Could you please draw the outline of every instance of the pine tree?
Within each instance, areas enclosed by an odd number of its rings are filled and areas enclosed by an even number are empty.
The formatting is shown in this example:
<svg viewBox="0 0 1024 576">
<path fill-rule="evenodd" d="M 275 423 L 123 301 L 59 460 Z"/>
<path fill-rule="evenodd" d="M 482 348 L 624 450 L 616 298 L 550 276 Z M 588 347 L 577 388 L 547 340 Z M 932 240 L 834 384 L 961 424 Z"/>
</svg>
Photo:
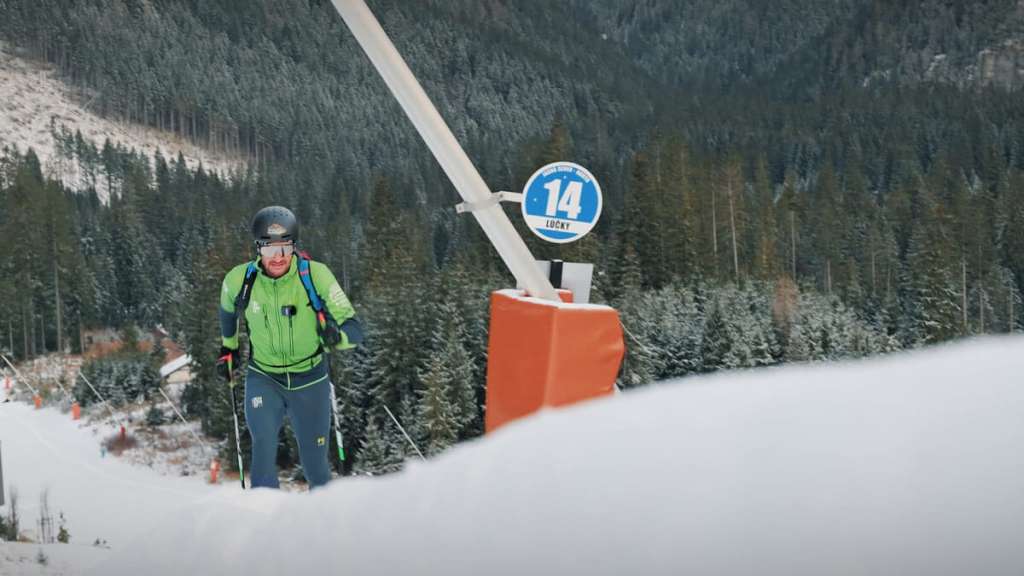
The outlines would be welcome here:
<svg viewBox="0 0 1024 576">
<path fill-rule="evenodd" d="M 724 237 L 728 238 L 728 251 L 722 253 L 726 258 L 728 263 L 720 269 L 729 271 L 728 276 L 734 281 L 739 281 L 744 274 L 740 268 L 740 255 L 742 240 L 747 228 L 746 213 L 744 203 L 745 184 L 743 176 L 741 161 L 738 155 L 732 154 L 718 168 L 715 196 L 717 209 L 717 200 L 721 200 L 723 204 L 720 209 L 724 217 L 718 223 L 727 232 Z M 743 254 L 744 259 L 748 256 Z"/>
<path fill-rule="evenodd" d="M 385 474 L 399 470 L 402 464 L 401 449 L 396 447 L 394 438 L 381 425 L 378 418 L 372 416 L 368 421 L 365 432 L 365 437 L 361 443 L 353 470 L 355 474 L 374 475 Z"/>
<path fill-rule="evenodd" d="M 710 303 L 711 308 L 706 317 L 701 348 L 701 367 L 704 372 L 710 372 L 721 369 L 735 366 L 736 362 L 732 352 L 732 338 L 725 321 L 723 313 L 717 300 Z"/>
<path fill-rule="evenodd" d="M 451 399 L 453 394 L 452 385 L 447 376 L 443 358 L 437 357 L 429 363 L 425 371 L 419 409 L 419 422 L 426 436 L 425 451 L 428 456 L 437 454 L 453 444 L 457 440 L 459 427 Z"/>
<path fill-rule="evenodd" d="M 754 184 L 757 206 L 757 217 L 755 229 L 757 234 L 754 264 L 754 275 L 762 279 L 774 278 L 777 272 L 776 247 L 776 217 L 774 193 L 769 177 L 766 158 L 760 155 L 756 165 L 754 179 Z"/>
<path fill-rule="evenodd" d="M 432 354 L 420 376 L 422 387 L 418 422 L 426 434 L 429 453 L 437 453 L 458 439 L 472 436 L 479 432 L 480 413 L 472 360 L 464 345 L 466 338 L 466 329 L 457 302 L 442 296 L 439 307 L 431 343 Z"/>
<path fill-rule="evenodd" d="M 146 426 L 157 427 L 162 425 L 166 422 L 166 418 L 162 410 L 154 403 L 150 407 L 147 411 L 145 417 Z"/>
<path fill-rule="evenodd" d="M 953 251 L 946 228 L 940 218 L 934 198 L 928 191 L 924 191 L 921 200 L 921 216 L 914 227 L 907 255 L 909 277 L 907 287 L 908 292 L 909 320 L 915 344 L 924 344 L 944 341 L 960 333 L 961 304 L 962 294 L 953 271 Z"/>
</svg>

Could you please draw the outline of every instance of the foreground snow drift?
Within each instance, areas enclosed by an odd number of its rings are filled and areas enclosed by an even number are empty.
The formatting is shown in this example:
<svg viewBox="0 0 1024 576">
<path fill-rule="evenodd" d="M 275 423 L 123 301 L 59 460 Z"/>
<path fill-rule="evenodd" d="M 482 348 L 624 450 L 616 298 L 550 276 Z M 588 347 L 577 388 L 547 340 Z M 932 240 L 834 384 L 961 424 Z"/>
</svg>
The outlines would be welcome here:
<svg viewBox="0 0 1024 576">
<path fill-rule="evenodd" d="M 826 574 L 1000 574 L 1024 572 L 1024 449 L 1024 388 L 1021 377 L 1022 338 L 984 340 L 868 362 L 727 374 L 665 385 L 523 421 L 427 464 L 413 464 L 404 474 L 378 479 L 346 479 L 310 495 L 233 492 L 218 500 L 186 505 L 176 514 L 158 519 L 152 531 L 96 569 L 96 574 L 265 574 L 344 573 L 367 574 L 670 574 L 689 573 Z"/>
<path fill-rule="evenodd" d="M 168 508 L 143 520 L 132 514 L 132 494 L 149 488 L 125 485 L 119 496 L 103 494 L 111 514 L 107 521 L 129 524 L 138 537 L 128 546 L 113 546 L 109 556 L 93 566 L 91 574 L 448 574 L 1024 574 L 1024 385 L 1021 378 L 1023 338 L 983 340 L 873 361 L 726 374 L 663 385 L 518 422 L 483 440 L 458 447 L 445 456 L 390 477 L 339 480 L 316 494 L 245 492 L 225 486 L 197 495 L 165 490 L 157 496 Z"/>
</svg>

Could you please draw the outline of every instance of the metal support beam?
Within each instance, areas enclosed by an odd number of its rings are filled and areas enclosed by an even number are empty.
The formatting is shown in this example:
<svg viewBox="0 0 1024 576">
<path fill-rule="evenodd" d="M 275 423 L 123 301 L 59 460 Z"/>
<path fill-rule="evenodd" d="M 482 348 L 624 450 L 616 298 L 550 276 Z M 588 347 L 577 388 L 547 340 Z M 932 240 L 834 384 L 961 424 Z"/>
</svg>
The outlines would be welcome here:
<svg viewBox="0 0 1024 576">
<path fill-rule="evenodd" d="M 488 200 L 492 193 L 373 14 L 363 0 L 332 0 L 333 4 L 362 48 L 433 154 L 466 203 L 478 205 Z M 559 301 L 557 294 L 546 277 L 541 273 L 525 243 L 499 205 L 495 204 L 486 208 L 472 212 L 510 271 L 531 296 Z"/>
</svg>

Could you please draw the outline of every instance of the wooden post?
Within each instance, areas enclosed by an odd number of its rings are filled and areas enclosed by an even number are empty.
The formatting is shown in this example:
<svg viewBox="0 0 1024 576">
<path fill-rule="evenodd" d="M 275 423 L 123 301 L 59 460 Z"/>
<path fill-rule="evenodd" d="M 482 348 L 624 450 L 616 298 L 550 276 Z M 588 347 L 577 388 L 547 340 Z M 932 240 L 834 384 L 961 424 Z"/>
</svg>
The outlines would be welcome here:
<svg viewBox="0 0 1024 576">
<path fill-rule="evenodd" d="M 717 194 L 717 187 L 713 186 L 711 188 L 712 212 L 712 229 L 713 249 L 714 267 L 716 276 L 717 278 L 719 265 L 718 260 L 718 250 L 717 227 L 717 204 L 716 200 Z"/>
<path fill-rule="evenodd" d="M 728 193 L 730 217 L 730 223 L 732 242 L 732 247 L 734 267 L 734 276 L 736 281 L 739 282 L 738 259 L 738 254 L 736 233 L 735 214 L 733 191 L 732 182 L 729 180 L 728 187 Z"/>
<path fill-rule="evenodd" d="M 968 331 L 967 293 L 966 274 L 966 260 L 962 256 L 962 329 L 965 335 Z"/>
<path fill-rule="evenodd" d="M 791 208 L 790 213 L 791 250 L 791 269 L 794 282 L 796 282 L 796 272 L 797 274 L 796 263 L 797 259 L 796 252 L 795 229 L 795 214 Z"/>
<path fill-rule="evenodd" d="M 1014 319 L 1014 292 L 1012 284 L 1008 289 L 1009 311 L 1008 332 L 1012 334 L 1014 331 L 1015 324 Z"/>
<path fill-rule="evenodd" d="M 63 351 L 62 340 L 62 325 L 61 302 L 59 279 L 58 261 L 56 240 L 54 236 L 53 245 L 54 251 L 53 270 L 55 286 L 56 331 L 57 329 L 56 340 L 56 351 L 59 353 Z"/>
</svg>

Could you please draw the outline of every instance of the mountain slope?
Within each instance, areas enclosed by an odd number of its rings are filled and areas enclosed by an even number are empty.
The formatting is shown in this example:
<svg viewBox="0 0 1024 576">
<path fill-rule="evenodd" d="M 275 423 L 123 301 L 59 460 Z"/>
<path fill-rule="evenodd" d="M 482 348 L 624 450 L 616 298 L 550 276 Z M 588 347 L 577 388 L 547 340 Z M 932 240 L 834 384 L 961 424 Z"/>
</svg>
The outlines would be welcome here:
<svg viewBox="0 0 1024 576">
<path fill-rule="evenodd" d="M 133 149 L 152 159 L 158 151 L 166 157 L 174 158 L 181 154 L 187 166 L 194 169 L 201 163 L 206 171 L 227 175 L 244 167 L 240 159 L 221 153 L 213 153 L 167 132 L 134 124 L 119 123 L 99 116 L 89 106 L 73 97 L 69 88 L 57 78 L 52 69 L 17 56 L 12 48 L 0 42 L 0 148 L 15 147 L 23 154 L 30 148 L 35 152 L 46 175 L 61 181 L 69 188 L 79 190 L 95 187 L 103 200 L 108 195 L 103 180 L 80 169 L 80 165 L 54 134 L 72 135 L 79 131 L 84 140 L 101 150 L 106 140 L 127 150 Z"/>
</svg>

